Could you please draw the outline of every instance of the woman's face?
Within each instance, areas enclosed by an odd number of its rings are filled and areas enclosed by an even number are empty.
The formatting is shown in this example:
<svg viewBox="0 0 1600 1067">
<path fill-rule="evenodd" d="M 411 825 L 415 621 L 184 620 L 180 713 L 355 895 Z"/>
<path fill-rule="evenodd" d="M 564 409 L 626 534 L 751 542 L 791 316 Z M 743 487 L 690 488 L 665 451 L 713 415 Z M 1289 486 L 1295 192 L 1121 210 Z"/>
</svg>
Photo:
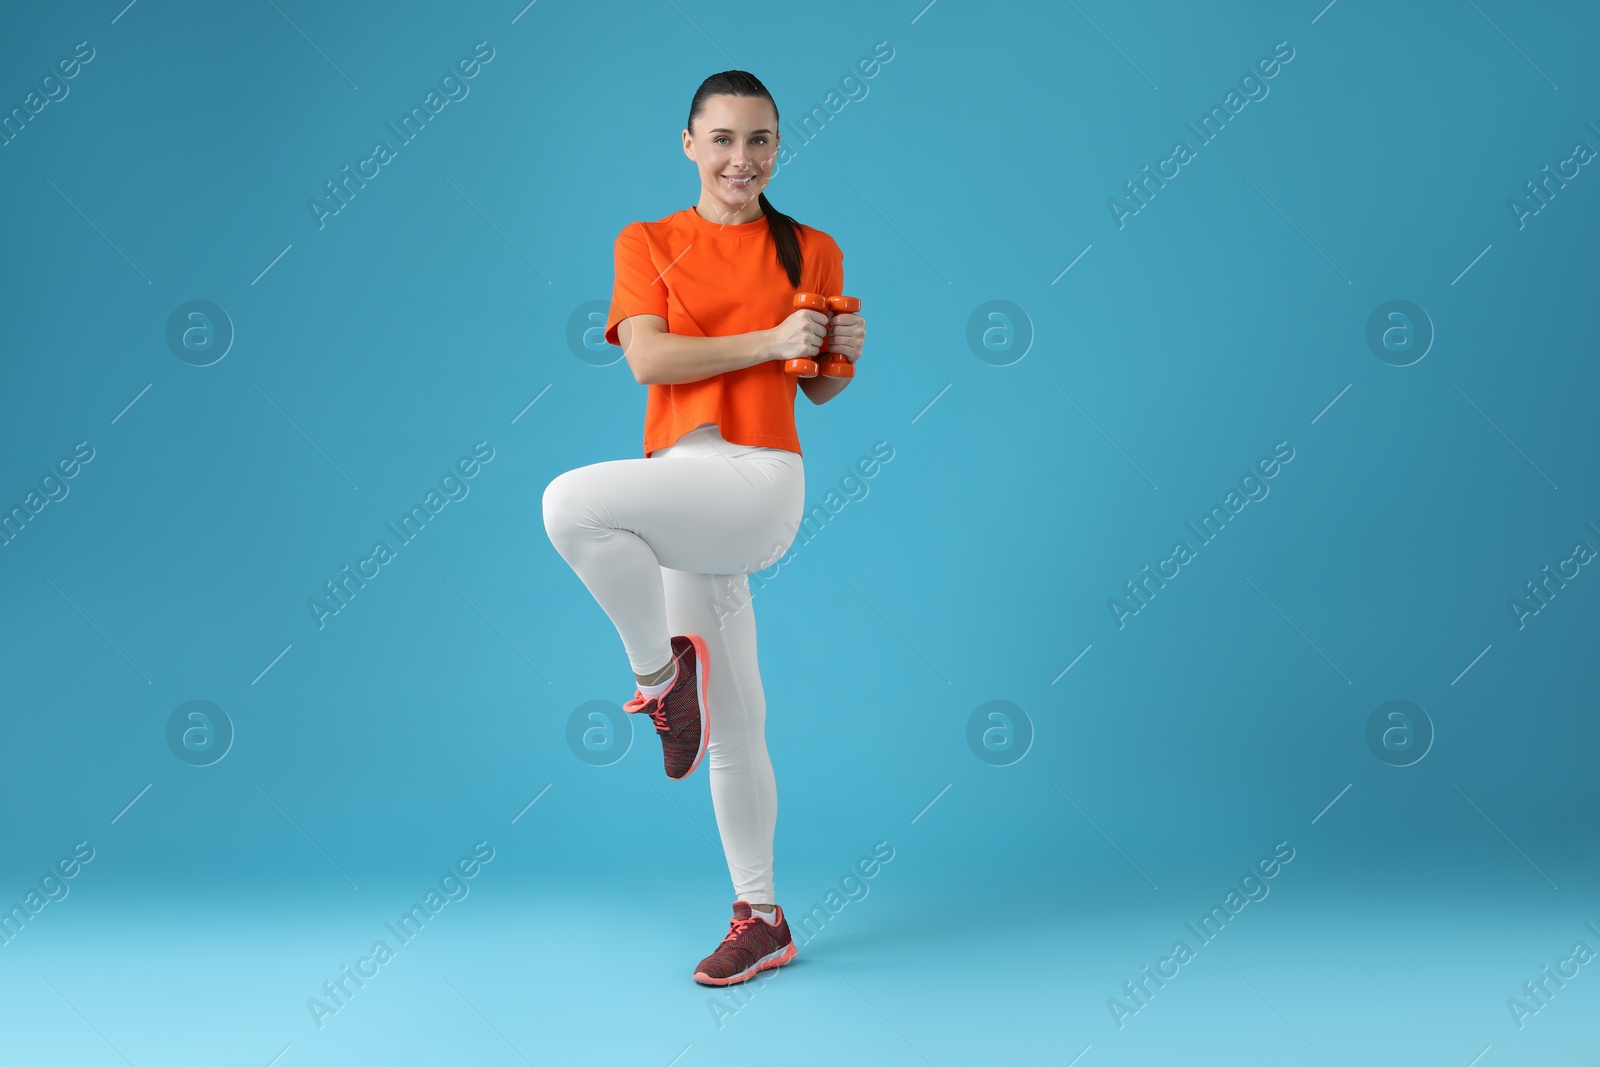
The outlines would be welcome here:
<svg viewBox="0 0 1600 1067">
<path fill-rule="evenodd" d="M 752 221 L 761 215 L 758 198 L 771 178 L 779 140 L 775 110 L 765 98 L 717 95 L 706 98 L 702 112 L 695 118 L 693 136 L 687 129 L 683 133 L 684 152 L 697 163 L 702 189 L 698 205 L 701 214 L 714 221 L 727 224 Z"/>
</svg>

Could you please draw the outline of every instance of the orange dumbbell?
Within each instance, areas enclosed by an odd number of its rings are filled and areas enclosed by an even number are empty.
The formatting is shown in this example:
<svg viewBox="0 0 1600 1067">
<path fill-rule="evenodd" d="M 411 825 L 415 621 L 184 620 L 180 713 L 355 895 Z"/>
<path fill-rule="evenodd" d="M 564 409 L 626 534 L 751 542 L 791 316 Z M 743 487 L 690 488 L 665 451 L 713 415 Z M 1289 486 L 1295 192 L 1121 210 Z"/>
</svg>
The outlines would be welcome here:
<svg viewBox="0 0 1600 1067">
<path fill-rule="evenodd" d="M 814 377 L 820 372 L 823 376 L 839 378 L 851 378 L 854 374 L 853 364 L 841 354 L 826 352 L 826 340 L 817 360 L 801 357 L 785 360 L 785 372 L 802 377 Z M 810 309 L 825 313 L 856 313 L 862 304 L 858 298 L 847 296 L 826 297 L 820 294 L 805 292 L 795 293 L 794 306 L 798 309 Z"/>
</svg>

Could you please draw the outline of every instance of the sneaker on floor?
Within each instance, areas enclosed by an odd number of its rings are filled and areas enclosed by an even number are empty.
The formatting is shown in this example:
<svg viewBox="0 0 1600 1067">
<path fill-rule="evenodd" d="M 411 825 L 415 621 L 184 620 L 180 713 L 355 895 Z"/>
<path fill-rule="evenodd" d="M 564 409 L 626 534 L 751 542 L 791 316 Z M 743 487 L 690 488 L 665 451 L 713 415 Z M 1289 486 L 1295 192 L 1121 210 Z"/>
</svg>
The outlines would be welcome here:
<svg viewBox="0 0 1600 1067">
<path fill-rule="evenodd" d="M 781 907 L 775 906 L 776 924 L 770 924 L 755 914 L 750 904 L 742 899 L 733 903 L 734 916 L 730 924 L 730 931 L 716 951 L 699 963 L 693 975 L 695 982 L 708 985 L 727 985 L 746 981 L 763 970 L 780 966 L 792 960 L 797 952 Z"/>
<path fill-rule="evenodd" d="M 709 732 L 707 693 L 708 660 L 707 645 L 698 634 L 671 636 L 671 645 L 677 673 L 671 688 L 660 697 L 648 698 L 636 689 L 635 697 L 622 705 L 625 712 L 648 714 L 662 740 L 665 772 L 670 779 L 684 779 L 698 767 L 707 749 Z"/>
</svg>

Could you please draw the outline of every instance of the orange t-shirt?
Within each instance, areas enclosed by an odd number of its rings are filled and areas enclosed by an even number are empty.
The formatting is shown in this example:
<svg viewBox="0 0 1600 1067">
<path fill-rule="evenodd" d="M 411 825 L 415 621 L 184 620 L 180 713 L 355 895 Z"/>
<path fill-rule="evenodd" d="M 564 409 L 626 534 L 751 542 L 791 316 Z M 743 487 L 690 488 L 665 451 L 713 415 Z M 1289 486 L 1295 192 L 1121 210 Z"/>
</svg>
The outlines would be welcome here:
<svg viewBox="0 0 1600 1067">
<path fill-rule="evenodd" d="M 802 290 L 829 296 L 843 294 L 842 251 L 827 232 L 797 224 L 803 262 L 799 287 L 791 284 L 779 261 L 766 216 L 742 224 L 720 225 L 705 219 L 691 206 L 655 222 L 632 221 L 616 237 L 614 290 L 604 339 L 618 346 L 617 325 L 627 317 L 648 313 L 664 318 L 668 333 L 693 336 L 724 336 L 773 328 L 794 312 L 793 295 Z M 784 372 L 782 360 L 770 360 L 689 383 L 648 386 L 643 442 L 645 456 L 674 443 L 683 434 L 705 422 L 715 423 L 726 442 L 801 452 L 793 409 L 799 379 Z"/>
</svg>

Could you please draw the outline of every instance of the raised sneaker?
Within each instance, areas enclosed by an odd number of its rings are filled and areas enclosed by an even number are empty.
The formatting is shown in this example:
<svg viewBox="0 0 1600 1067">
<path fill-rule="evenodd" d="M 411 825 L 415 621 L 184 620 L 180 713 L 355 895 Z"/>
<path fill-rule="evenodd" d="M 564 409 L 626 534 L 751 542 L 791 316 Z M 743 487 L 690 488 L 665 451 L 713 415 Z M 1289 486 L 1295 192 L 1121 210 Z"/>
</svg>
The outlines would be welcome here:
<svg viewBox="0 0 1600 1067">
<path fill-rule="evenodd" d="M 698 634 L 671 636 L 671 645 L 677 673 L 670 689 L 660 697 L 646 697 L 638 689 L 633 698 L 622 705 L 629 714 L 648 714 L 662 740 L 665 774 L 672 780 L 682 780 L 698 767 L 707 749 L 709 734 L 709 723 L 707 699 L 708 673 L 708 656 L 706 644 Z"/>
</svg>

